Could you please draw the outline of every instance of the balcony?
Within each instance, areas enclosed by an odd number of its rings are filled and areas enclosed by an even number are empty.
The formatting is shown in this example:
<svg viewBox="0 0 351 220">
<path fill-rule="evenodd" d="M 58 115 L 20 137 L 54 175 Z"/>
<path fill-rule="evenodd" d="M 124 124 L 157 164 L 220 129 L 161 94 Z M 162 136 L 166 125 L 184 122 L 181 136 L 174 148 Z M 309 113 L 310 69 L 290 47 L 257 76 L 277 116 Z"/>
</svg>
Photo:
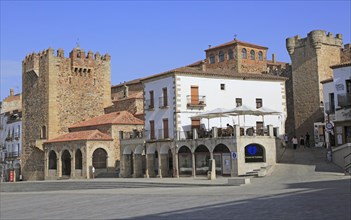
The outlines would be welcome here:
<svg viewBox="0 0 351 220">
<path fill-rule="evenodd" d="M 159 97 L 159 108 L 162 108 L 160 109 L 164 108 L 168 108 L 169 107 L 167 97 Z"/>
<path fill-rule="evenodd" d="M 149 99 L 145 101 L 145 110 L 149 110 L 150 111 L 154 110 L 154 101 L 151 99 Z"/>
<path fill-rule="evenodd" d="M 11 152 L 6 152 L 5 154 L 5 158 L 12 158 L 20 156 L 19 152 L 15 151 Z"/>
<path fill-rule="evenodd" d="M 351 107 L 351 95 L 350 93 L 346 93 L 344 94 L 339 94 L 337 95 L 338 101 L 338 106 L 343 107 L 343 108 L 346 107 Z"/>
<path fill-rule="evenodd" d="M 187 98 L 187 106 L 190 107 L 199 107 L 197 108 L 205 107 L 206 105 L 206 96 L 201 96 L 203 95 L 196 96 L 188 95 Z"/>
</svg>

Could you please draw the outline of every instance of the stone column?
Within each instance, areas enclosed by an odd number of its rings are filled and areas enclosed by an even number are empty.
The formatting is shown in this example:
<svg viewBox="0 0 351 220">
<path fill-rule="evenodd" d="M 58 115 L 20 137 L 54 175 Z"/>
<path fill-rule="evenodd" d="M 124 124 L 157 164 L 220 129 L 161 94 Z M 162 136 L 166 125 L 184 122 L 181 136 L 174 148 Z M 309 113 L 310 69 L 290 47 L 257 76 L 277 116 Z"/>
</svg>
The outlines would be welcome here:
<svg viewBox="0 0 351 220">
<path fill-rule="evenodd" d="M 196 177 L 196 170 L 195 157 L 195 153 L 192 153 L 192 173 L 193 177 Z"/>
<path fill-rule="evenodd" d="M 62 162 L 61 153 L 59 153 L 59 155 L 57 159 L 57 174 L 58 178 L 62 177 Z"/>
<path fill-rule="evenodd" d="M 213 153 L 214 152 L 210 151 L 210 159 L 213 159 Z"/>
<path fill-rule="evenodd" d="M 162 164 L 161 159 L 161 155 L 158 151 L 158 172 L 159 178 L 162 178 Z"/>
<path fill-rule="evenodd" d="M 175 158 L 174 162 L 175 160 L 174 164 L 175 170 L 175 174 L 174 174 L 176 178 L 179 178 L 179 172 L 178 157 L 178 153 L 175 153 Z"/>
<path fill-rule="evenodd" d="M 71 162 L 71 179 L 73 177 L 74 179 L 75 175 L 75 156 L 74 151 L 72 151 Z"/>
<path fill-rule="evenodd" d="M 268 136 L 273 137 L 274 137 L 273 126 L 274 125 L 269 125 L 267 126 L 268 130 Z"/>
<path fill-rule="evenodd" d="M 238 125 L 234 125 L 234 136 L 236 137 L 240 137 L 240 126 Z"/>
<path fill-rule="evenodd" d="M 155 177 L 154 164 L 154 154 L 148 154 L 146 155 L 147 163 L 147 168 L 149 177 Z"/>
<path fill-rule="evenodd" d="M 135 178 L 142 177 L 142 158 L 141 154 L 134 154 L 134 167 L 133 165 L 134 169 L 133 176 Z"/>
<path fill-rule="evenodd" d="M 163 177 L 167 177 L 169 172 L 169 167 L 168 154 L 160 154 L 160 158 L 159 156 L 161 163 L 161 164 L 160 168 L 162 176 L 160 175 L 160 177 L 161 179 L 163 175 Z"/>
<path fill-rule="evenodd" d="M 45 151 L 45 162 L 44 167 L 45 175 L 44 179 L 46 179 L 48 177 L 49 173 L 49 158 L 48 151 Z"/>
</svg>

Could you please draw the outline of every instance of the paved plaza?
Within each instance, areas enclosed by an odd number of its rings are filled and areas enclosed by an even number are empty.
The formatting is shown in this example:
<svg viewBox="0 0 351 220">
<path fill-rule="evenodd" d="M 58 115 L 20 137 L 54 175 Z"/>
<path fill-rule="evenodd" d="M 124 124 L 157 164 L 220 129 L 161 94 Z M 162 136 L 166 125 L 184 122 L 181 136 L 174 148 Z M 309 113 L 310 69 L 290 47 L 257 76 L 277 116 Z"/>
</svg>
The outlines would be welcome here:
<svg viewBox="0 0 351 220">
<path fill-rule="evenodd" d="M 299 149 L 295 151 L 287 148 L 279 164 L 274 167 L 269 175 L 263 178 L 251 178 L 251 184 L 236 186 L 229 186 L 225 184 L 227 178 L 220 178 L 215 181 L 188 178 L 174 179 L 113 179 L 119 187 L 111 189 L 87 189 L 17 192 L 1 192 L 1 210 L 0 219 L 251 219 L 328 219 L 343 220 L 351 218 L 351 176 L 345 176 L 338 167 L 325 161 L 324 149 Z M 103 182 L 106 180 L 91 180 L 90 183 Z"/>
</svg>

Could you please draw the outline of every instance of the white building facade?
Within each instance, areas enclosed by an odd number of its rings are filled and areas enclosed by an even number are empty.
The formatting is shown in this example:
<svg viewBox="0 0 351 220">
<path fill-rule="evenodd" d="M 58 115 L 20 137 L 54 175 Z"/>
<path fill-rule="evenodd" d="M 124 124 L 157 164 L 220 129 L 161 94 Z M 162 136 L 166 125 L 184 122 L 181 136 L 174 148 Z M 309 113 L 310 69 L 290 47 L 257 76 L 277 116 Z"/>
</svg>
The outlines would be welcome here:
<svg viewBox="0 0 351 220">
<path fill-rule="evenodd" d="M 240 74 L 232 75 L 228 72 L 204 71 L 197 70 L 193 68 L 184 67 L 161 74 L 149 77 L 143 80 L 144 87 L 145 111 L 145 129 L 143 139 L 137 140 L 121 140 L 122 164 L 133 164 L 133 169 L 127 169 L 127 173 L 122 171 L 122 177 L 139 177 L 143 176 L 150 177 L 189 176 L 206 175 L 209 169 L 209 160 L 214 159 L 216 163 L 216 174 L 233 176 L 242 175 L 251 170 L 275 164 L 276 160 L 276 150 L 277 136 L 284 134 L 286 114 L 285 78 L 262 74 Z M 198 114 L 218 108 L 231 109 L 239 105 L 245 105 L 255 109 L 261 107 L 267 107 L 281 113 L 277 115 L 255 116 L 251 115 L 241 116 L 227 116 L 209 119 L 201 119 L 194 117 Z M 234 127 L 233 132 L 228 132 L 226 127 L 227 123 Z M 253 129 L 251 133 L 245 132 L 248 127 Z M 255 132 L 262 128 L 262 133 Z"/>
</svg>

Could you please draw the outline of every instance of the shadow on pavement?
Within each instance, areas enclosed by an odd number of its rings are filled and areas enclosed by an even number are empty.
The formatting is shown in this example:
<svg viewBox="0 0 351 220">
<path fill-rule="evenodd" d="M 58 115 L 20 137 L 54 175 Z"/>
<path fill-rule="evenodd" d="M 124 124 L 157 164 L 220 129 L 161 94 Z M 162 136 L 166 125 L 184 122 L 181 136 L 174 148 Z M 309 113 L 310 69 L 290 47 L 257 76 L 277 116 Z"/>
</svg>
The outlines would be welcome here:
<svg viewBox="0 0 351 220">
<path fill-rule="evenodd" d="M 155 214 L 129 218 L 134 220 L 141 219 L 234 219 L 247 220 L 258 219 L 271 220 L 306 219 L 310 220 L 317 219 L 327 219 L 340 220 L 351 219 L 351 186 L 350 179 L 342 179 L 344 180 L 311 182 L 292 184 L 286 185 L 291 192 L 279 194 L 274 194 L 229 202 L 213 204 L 190 208 L 177 210 Z"/>
</svg>

